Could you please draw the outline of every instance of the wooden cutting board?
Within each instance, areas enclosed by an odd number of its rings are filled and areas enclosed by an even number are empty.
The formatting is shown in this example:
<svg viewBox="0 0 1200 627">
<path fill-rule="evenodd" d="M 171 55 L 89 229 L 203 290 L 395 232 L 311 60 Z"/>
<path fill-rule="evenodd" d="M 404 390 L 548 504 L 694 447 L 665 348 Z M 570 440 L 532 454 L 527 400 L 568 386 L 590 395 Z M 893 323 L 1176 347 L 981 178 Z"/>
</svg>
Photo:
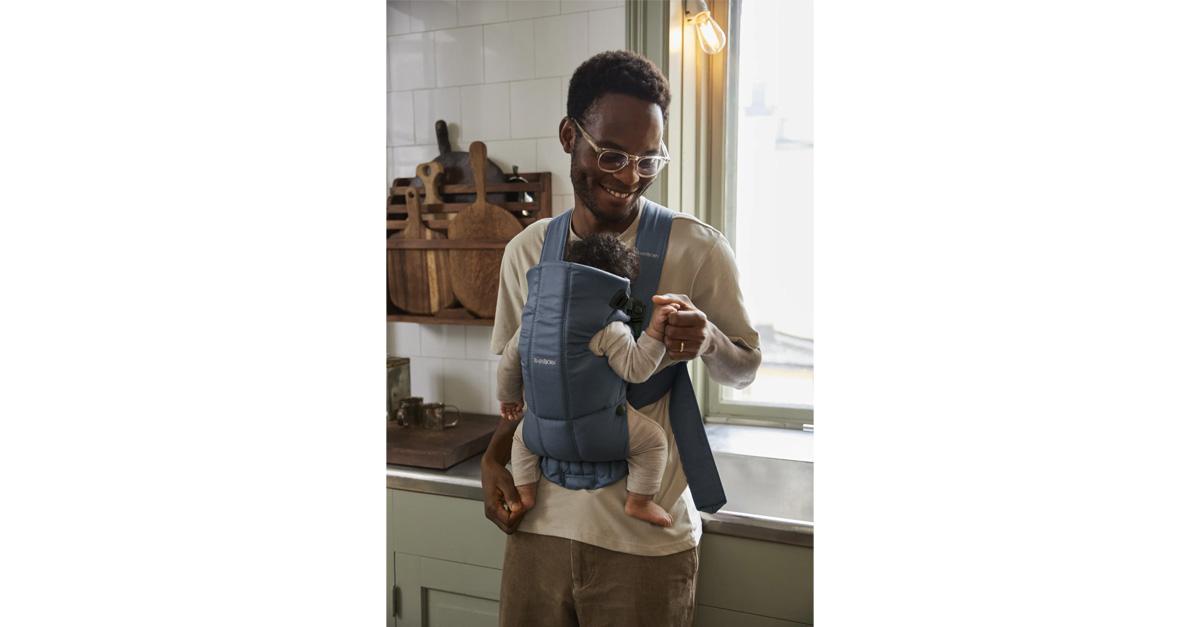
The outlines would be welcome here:
<svg viewBox="0 0 1200 627">
<path fill-rule="evenodd" d="M 433 314 L 455 302 L 449 275 L 450 256 L 447 250 L 405 250 L 388 250 L 388 266 L 389 295 L 393 303 L 402 310 L 416 314 Z M 413 187 L 406 190 L 407 224 L 405 230 L 392 236 L 397 239 L 445 239 L 442 235 L 426 227 L 423 221 L 421 203 L 418 193 Z M 432 197 L 436 197 L 436 186 L 431 184 L 426 187 Z M 436 169 L 433 174 L 440 174 L 440 169 Z M 428 163 L 418 167 L 419 172 Z"/>
<path fill-rule="evenodd" d="M 388 423 L 387 440 L 387 463 L 393 465 L 403 465 L 437 469 L 445 469 L 485 451 L 499 420 L 500 416 L 463 413 L 457 426 L 439 431 L 399 426 L 393 423 Z"/>
<path fill-rule="evenodd" d="M 509 241 L 525 228 L 511 213 L 496 205 L 486 202 L 484 170 L 487 159 L 486 146 L 481 142 L 473 142 L 470 147 L 470 158 L 473 171 L 476 196 L 475 202 L 458 213 L 448 224 L 448 239 L 496 242 Z M 467 310 L 483 318 L 494 318 L 495 312 L 503 247 L 493 249 L 469 249 L 455 250 L 450 258 L 450 277 L 454 294 Z"/>
</svg>

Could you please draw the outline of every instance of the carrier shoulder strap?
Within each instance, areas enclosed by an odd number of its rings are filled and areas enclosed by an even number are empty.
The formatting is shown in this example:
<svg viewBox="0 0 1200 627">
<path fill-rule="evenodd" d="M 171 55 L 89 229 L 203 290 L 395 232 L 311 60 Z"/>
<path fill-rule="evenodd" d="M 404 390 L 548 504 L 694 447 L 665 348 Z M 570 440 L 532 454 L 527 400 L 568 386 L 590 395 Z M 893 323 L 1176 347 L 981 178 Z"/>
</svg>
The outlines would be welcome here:
<svg viewBox="0 0 1200 627">
<path fill-rule="evenodd" d="M 703 420 L 685 362 L 680 362 L 659 372 L 642 384 L 632 384 L 628 387 L 627 399 L 637 409 L 661 399 L 666 393 L 671 392 L 668 414 L 685 475 L 697 509 L 710 514 L 719 510 L 727 501 L 704 426 Z M 651 297 L 657 292 L 673 219 L 671 210 L 646 200 L 642 209 L 637 239 L 641 265 L 638 277 L 631 290 L 635 298 L 645 303 L 647 309 L 652 309 Z"/>
<path fill-rule="evenodd" d="M 547 227 L 539 263 L 550 261 L 559 261 L 563 259 L 569 237 L 572 210 L 567 211 L 551 220 Z"/>
</svg>

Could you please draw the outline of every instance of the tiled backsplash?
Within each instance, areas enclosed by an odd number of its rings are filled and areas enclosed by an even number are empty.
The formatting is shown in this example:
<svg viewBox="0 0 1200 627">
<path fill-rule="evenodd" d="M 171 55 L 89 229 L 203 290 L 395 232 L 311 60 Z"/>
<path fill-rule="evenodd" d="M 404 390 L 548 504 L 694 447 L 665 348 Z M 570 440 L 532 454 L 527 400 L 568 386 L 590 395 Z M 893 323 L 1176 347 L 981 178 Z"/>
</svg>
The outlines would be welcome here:
<svg viewBox="0 0 1200 627">
<path fill-rule="evenodd" d="M 499 356 L 490 353 L 489 348 L 492 328 L 488 326 L 428 325 L 412 323 L 388 323 L 388 354 L 411 357 L 410 369 L 412 394 L 433 401 L 451 403 L 468 412 L 498 414 L 499 410 L 495 388 L 496 372 Z"/>
<path fill-rule="evenodd" d="M 388 179 L 412 175 L 417 164 L 433 159 L 438 153 L 433 129 L 436 119 L 447 120 L 454 149 L 466 151 L 470 142 L 478 139 L 487 143 L 489 157 L 508 173 L 515 164 L 523 171 L 551 171 L 555 215 L 573 203 L 569 178 L 569 160 L 557 140 L 557 125 L 564 112 L 570 74 L 584 59 L 600 51 L 625 48 L 625 0 L 517 0 L 513 1 L 391 0 L 387 2 L 388 54 Z M 491 327 L 388 323 L 388 354 L 411 358 L 412 393 L 428 400 L 452 403 L 469 412 L 499 413 L 495 387 L 497 356 L 489 353 Z"/>
<path fill-rule="evenodd" d="M 490 158 L 508 173 L 515 164 L 523 171 L 552 171 L 555 213 L 571 205 L 568 160 L 557 140 L 557 124 L 564 114 L 569 77 L 579 63 L 598 51 L 625 48 L 625 0 L 498 1 L 392 0 L 388 2 L 388 182 L 399 176 L 412 176 L 416 165 L 434 158 L 438 153 L 433 128 L 436 119 L 446 119 L 454 148 L 465 151 L 472 140 L 486 141 Z"/>
</svg>

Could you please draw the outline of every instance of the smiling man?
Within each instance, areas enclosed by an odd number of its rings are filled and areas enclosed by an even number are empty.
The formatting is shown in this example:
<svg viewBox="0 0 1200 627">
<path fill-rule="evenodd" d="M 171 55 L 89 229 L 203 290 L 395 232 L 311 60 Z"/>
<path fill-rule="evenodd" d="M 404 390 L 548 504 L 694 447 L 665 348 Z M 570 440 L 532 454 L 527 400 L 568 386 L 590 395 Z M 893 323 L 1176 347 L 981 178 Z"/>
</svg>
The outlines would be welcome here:
<svg viewBox="0 0 1200 627">
<path fill-rule="evenodd" d="M 502 569 L 501 626 L 605 624 L 661 626 L 693 624 L 701 520 L 686 479 L 671 421 L 671 391 L 638 409 L 666 431 L 669 459 L 656 500 L 675 521 L 668 527 L 657 527 L 625 515 L 625 480 L 594 490 L 571 490 L 541 478 L 536 507 L 524 512 L 507 464 L 517 423 L 502 420 L 481 462 L 486 516 L 509 535 Z M 649 206 L 642 196 L 669 159 L 662 137 L 671 94 L 664 76 L 650 61 L 629 51 L 601 52 L 583 63 L 571 78 L 566 115 L 557 128 L 563 150 L 570 155 L 575 207 L 570 216 L 570 242 L 600 232 L 613 233 L 630 248 L 636 248 L 639 221 Z M 700 356 L 714 381 L 740 388 L 750 384 L 761 361 L 759 342 L 743 303 L 732 249 L 720 232 L 687 214 L 671 212 L 669 235 L 654 303 L 683 302 L 683 309 L 672 316 L 664 337 L 668 351 L 659 371 Z M 549 219 L 531 224 L 505 248 L 491 350 L 499 355 L 519 327 L 527 293 L 526 272 L 539 262 Z"/>
</svg>

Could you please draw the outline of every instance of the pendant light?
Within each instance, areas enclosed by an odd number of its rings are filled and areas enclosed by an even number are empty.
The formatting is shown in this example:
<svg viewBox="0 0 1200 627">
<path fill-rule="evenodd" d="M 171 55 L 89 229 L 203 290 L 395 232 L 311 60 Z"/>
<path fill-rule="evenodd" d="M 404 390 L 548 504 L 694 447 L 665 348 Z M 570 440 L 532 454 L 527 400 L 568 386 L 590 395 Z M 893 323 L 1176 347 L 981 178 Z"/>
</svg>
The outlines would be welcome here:
<svg viewBox="0 0 1200 627">
<path fill-rule="evenodd" d="M 695 25 L 700 46 L 704 52 L 711 55 L 720 52 L 725 46 L 727 39 L 723 30 L 713 17 L 705 0 L 685 0 L 684 4 L 687 21 Z"/>
</svg>

